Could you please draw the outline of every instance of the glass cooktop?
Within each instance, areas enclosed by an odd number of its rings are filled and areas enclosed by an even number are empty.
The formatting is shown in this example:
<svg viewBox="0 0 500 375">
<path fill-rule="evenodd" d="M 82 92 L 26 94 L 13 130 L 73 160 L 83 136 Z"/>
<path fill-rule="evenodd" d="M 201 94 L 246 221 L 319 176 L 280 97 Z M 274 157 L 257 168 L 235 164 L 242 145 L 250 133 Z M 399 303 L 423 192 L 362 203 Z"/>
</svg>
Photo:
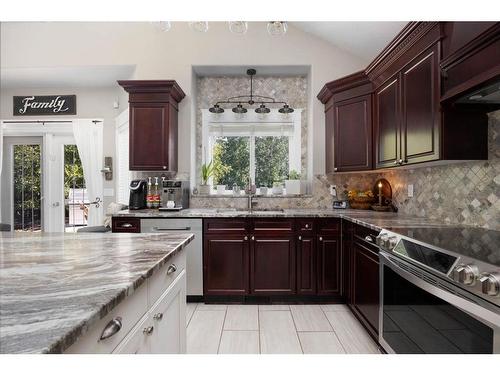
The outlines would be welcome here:
<svg viewBox="0 0 500 375">
<path fill-rule="evenodd" d="M 493 265 L 500 267 L 500 231 L 490 230 L 481 228 L 467 227 L 451 227 L 426 227 L 404 228 L 391 228 L 390 231 L 418 241 L 427 244 L 455 253 Z M 408 241 L 404 241 L 412 245 L 409 247 L 405 244 L 406 251 L 412 253 L 406 255 L 424 264 L 431 262 L 433 267 L 441 273 L 447 267 L 454 257 L 447 259 L 448 255 L 432 250 Z M 439 256 L 434 253 L 442 254 Z"/>
</svg>

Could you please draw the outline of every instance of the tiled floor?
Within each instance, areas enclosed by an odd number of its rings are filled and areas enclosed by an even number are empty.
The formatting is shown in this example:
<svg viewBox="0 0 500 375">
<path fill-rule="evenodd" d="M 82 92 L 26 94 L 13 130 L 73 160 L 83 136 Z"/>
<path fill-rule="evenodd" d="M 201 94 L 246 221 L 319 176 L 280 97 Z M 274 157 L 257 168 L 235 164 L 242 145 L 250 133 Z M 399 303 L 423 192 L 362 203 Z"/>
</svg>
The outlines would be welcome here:
<svg viewBox="0 0 500 375">
<path fill-rule="evenodd" d="M 195 304 L 189 303 L 187 309 L 187 352 L 191 354 L 205 353 L 210 354 L 280 354 L 342 354 L 346 353 L 365 354 L 380 353 L 375 343 L 345 305 L 219 305 Z"/>
</svg>

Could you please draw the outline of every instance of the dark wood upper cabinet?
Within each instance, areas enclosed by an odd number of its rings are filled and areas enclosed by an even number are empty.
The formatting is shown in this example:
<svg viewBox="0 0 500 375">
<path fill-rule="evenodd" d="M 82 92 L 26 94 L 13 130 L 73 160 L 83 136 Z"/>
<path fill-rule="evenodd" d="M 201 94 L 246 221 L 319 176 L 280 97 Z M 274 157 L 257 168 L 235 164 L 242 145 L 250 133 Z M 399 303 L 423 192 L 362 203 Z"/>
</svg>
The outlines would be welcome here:
<svg viewBox="0 0 500 375">
<path fill-rule="evenodd" d="M 461 100 L 484 86 L 500 81 L 500 22 L 475 23 L 447 22 L 410 22 L 364 70 L 326 84 L 317 97 L 325 104 L 326 172 L 366 170 L 373 168 L 384 168 L 442 160 L 487 160 L 487 113 L 500 107 L 498 104 L 472 104 Z M 371 119 L 366 115 L 373 106 L 373 132 L 371 132 Z M 373 162 L 367 162 L 372 146 L 370 140 L 373 144 Z"/>
<path fill-rule="evenodd" d="M 325 137 L 326 173 L 368 170 L 372 169 L 372 109 L 371 84 L 362 71 L 344 78 L 327 83 L 318 97 L 325 105 Z"/>
<path fill-rule="evenodd" d="M 375 109 L 375 151 L 376 155 L 375 159 L 377 168 L 390 167 L 397 165 L 400 157 L 400 152 L 401 148 L 400 144 L 399 101 L 399 78 L 396 77 L 380 88 L 376 90 L 374 95 Z"/>
<path fill-rule="evenodd" d="M 147 171 L 152 170 L 177 171 L 178 135 L 178 104 L 186 95 L 174 80 L 153 80 L 149 81 L 139 80 L 117 81 L 129 94 L 129 169 Z"/>
<path fill-rule="evenodd" d="M 438 160 L 440 156 L 440 126 L 439 91 L 438 46 L 437 44 L 420 55 L 403 69 L 401 73 L 401 93 L 402 107 L 401 130 L 401 151 L 403 163 L 414 163 Z"/>
</svg>

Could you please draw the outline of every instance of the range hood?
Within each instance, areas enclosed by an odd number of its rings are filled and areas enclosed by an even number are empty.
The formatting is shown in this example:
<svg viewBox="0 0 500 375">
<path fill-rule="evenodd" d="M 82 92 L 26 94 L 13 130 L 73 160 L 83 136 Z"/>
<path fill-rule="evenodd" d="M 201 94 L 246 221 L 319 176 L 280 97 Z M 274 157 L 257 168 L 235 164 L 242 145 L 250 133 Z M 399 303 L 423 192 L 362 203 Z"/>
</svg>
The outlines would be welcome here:
<svg viewBox="0 0 500 375">
<path fill-rule="evenodd" d="M 483 85 L 479 88 L 472 90 L 455 101 L 456 104 L 475 104 L 496 105 L 500 106 L 500 78 L 493 83 L 490 83 Z"/>
</svg>

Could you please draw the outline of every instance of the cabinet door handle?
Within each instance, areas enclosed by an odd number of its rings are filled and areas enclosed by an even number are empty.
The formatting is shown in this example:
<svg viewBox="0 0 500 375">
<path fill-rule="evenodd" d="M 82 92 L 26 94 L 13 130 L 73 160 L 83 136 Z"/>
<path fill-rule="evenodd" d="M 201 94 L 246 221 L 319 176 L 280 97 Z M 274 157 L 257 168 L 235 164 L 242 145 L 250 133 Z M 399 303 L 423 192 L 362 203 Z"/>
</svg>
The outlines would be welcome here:
<svg viewBox="0 0 500 375">
<path fill-rule="evenodd" d="M 397 165 L 398 164 L 398 160 L 395 160 L 394 163 L 395 164 Z"/>
<path fill-rule="evenodd" d="M 319 237 L 319 241 L 323 241 L 323 237 Z"/>
<path fill-rule="evenodd" d="M 143 333 L 146 335 L 151 335 L 153 333 L 154 329 L 154 327 L 153 326 L 149 326 L 143 329 Z"/>
<path fill-rule="evenodd" d="M 124 223 L 120 225 L 122 226 L 120 227 L 125 228 L 131 228 L 133 225 L 129 223 Z"/>
<path fill-rule="evenodd" d="M 122 319 L 121 317 L 117 317 L 108 322 L 108 323 L 104 328 L 98 341 L 104 340 L 114 335 L 118 332 L 119 332 L 122 327 Z"/>
<path fill-rule="evenodd" d="M 369 235 L 368 234 L 365 238 L 366 241 L 369 242 L 373 243 L 374 242 L 372 237 Z"/>
<path fill-rule="evenodd" d="M 253 237 L 252 235 L 251 240 L 254 241 L 255 239 L 254 235 Z"/>
<path fill-rule="evenodd" d="M 309 228 L 309 224 L 305 224 L 305 228 L 308 229 Z"/>
<path fill-rule="evenodd" d="M 153 315 L 153 319 L 156 320 L 162 320 L 163 316 L 163 313 L 157 313 Z"/>
<path fill-rule="evenodd" d="M 177 270 L 177 268 L 175 264 L 172 264 L 168 266 L 167 271 L 167 275 L 169 275 L 175 273 Z"/>
<path fill-rule="evenodd" d="M 400 159 L 399 162 L 399 164 L 403 164 L 403 159 Z"/>
<path fill-rule="evenodd" d="M 167 168 L 167 166 L 163 166 L 163 169 L 166 170 Z"/>
<path fill-rule="evenodd" d="M 336 168 L 335 166 L 333 170 L 335 171 L 333 172 L 335 172 L 339 171 L 338 170 L 337 166 Z"/>
<path fill-rule="evenodd" d="M 244 239 L 244 241 L 247 241 L 248 240 L 248 236 L 245 236 Z"/>
<path fill-rule="evenodd" d="M 302 236 L 299 236 L 298 239 L 300 242 L 302 240 Z"/>
</svg>

